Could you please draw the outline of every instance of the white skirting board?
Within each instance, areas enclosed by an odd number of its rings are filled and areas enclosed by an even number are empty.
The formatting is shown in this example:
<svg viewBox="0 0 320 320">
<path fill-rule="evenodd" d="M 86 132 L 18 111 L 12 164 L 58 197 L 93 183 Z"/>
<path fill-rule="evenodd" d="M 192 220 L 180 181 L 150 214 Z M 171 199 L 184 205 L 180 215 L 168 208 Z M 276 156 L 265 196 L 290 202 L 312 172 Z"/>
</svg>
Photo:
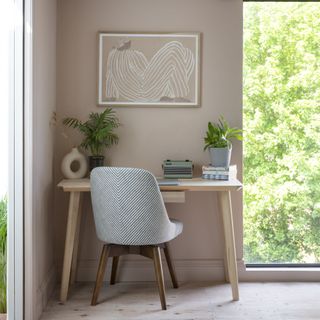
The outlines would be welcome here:
<svg viewBox="0 0 320 320">
<path fill-rule="evenodd" d="M 223 260 L 175 260 L 174 263 L 178 281 L 223 281 L 225 280 Z M 127 258 L 120 259 L 117 275 L 117 281 L 155 281 L 155 276 L 153 262 L 147 259 L 128 260 Z M 95 281 L 98 263 L 98 260 L 83 260 L 78 263 L 77 281 Z M 170 281 L 170 277 L 165 259 L 162 260 L 165 279 Z M 107 268 L 106 279 L 109 282 L 112 259 L 109 259 Z M 243 262 L 239 260 L 238 263 L 238 267 L 242 266 Z"/>
<path fill-rule="evenodd" d="M 264 269 L 246 269 L 245 265 L 243 260 L 238 260 L 237 263 L 240 282 L 259 282 L 264 281 L 268 282 L 281 281 L 297 282 L 298 281 L 319 281 L 320 268 L 307 268 L 295 269 L 285 268 L 281 269 L 277 268 L 272 269 L 268 268 Z M 224 262 L 220 259 L 187 260 L 174 260 L 174 264 L 179 282 L 200 281 L 216 281 L 218 282 L 225 281 L 224 268 Z M 122 260 L 120 257 L 119 267 L 117 275 L 117 281 L 155 281 L 155 276 L 152 261 L 147 259 L 132 259 L 125 257 Z M 82 282 L 95 281 L 98 263 L 98 260 L 81 260 L 78 264 L 77 281 Z M 47 285 L 42 286 L 41 292 L 42 308 L 48 297 L 48 293 L 52 292 L 52 280 L 57 278 L 49 275 Z M 170 277 L 165 259 L 162 258 L 165 280 L 170 282 Z M 110 270 L 113 261 L 109 258 L 108 263 L 107 271 L 105 279 L 109 282 L 110 276 Z M 60 284 L 62 264 L 59 267 L 58 281 Z"/>
<path fill-rule="evenodd" d="M 56 286 L 57 280 L 57 274 L 55 265 L 53 265 L 48 273 L 47 277 L 46 278 L 42 283 L 37 290 L 36 298 L 37 298 L 36 304 L 36 308 L 35 313 L 36 319 L 40 319 L 40 318 L 45 307 L 46 307 L 49 300 Z"/>
</svg>

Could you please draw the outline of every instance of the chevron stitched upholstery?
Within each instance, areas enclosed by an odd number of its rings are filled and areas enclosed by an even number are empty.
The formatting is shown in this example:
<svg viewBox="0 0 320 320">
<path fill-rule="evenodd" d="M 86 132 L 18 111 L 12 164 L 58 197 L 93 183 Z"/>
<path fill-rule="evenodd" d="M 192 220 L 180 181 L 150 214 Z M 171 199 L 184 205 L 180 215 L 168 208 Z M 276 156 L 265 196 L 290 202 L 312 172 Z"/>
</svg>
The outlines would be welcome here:
<svg viewBox="0 0 320 320">
<path fill-rule="evenodd" d="M 143 169 L 131 168 L 103 167 L 98 167 L 91 171 L 91 195 L 96 229 L 98 238 L 104 242 L 113 244 L 130 245 L 151 245 L 167 242 L 178 236 L 182 231 L 183 226 L 181 222 L 169 219 L 164 204 L 156 179 L 151 173 Z"/>
</svg>

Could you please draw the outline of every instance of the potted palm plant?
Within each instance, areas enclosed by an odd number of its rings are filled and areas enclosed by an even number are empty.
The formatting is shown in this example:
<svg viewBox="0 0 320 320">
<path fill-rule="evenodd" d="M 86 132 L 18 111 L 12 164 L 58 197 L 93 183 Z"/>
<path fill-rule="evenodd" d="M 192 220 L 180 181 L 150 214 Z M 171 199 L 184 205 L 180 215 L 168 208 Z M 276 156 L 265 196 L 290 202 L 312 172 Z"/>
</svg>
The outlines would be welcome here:
<svg viewBox="0 0 320 320">
<path fill-rule="evenodd" d="M 228 168 L 230 164 L 231 155 L 232 149 L 232 145 L 231 140 L 234 139 L 238 140 L 242 140 L 242 130 L 235 127 L 231 128 L 225 119 L 221 115 L 217 123 L 212 124 L 210 121 L 208 124 L 208 129 L 204 138 L 205 145 L 204 150 L 208 149 L 210 154 L 211 165 L 217 167 L 223 167 Z"/>
<path fill-rule="evenodd" d="M 63 124 L 70 127 L 77 129 L 85 136 L 80 146 L 91 153 L 89 157 L 89 165 L 90 171 L 94 168 L 99 166 L 103 166 L 104 162 L 103 149 L 109 147 L 114 144 L 118 143 L 119 138 L 114 131 L 120 124 L 118 119 L 114 112 L 111 108 L 107 108 L 106 110 L 101 113 L 97 113 L 93 112 L 89 114 L 89 118 L 87 121 L 83 122 L 75 118 L 68 117 L 63 120 Z"/>
</svg>

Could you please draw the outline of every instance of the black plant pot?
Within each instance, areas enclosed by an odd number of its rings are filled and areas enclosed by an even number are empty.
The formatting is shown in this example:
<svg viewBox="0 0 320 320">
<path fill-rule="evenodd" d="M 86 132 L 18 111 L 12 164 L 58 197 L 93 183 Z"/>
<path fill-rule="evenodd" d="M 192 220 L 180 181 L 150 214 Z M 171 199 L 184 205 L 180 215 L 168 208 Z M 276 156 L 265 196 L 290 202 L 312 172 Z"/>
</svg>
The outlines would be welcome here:
<svg viewBox="0 0 320 320">
<path fill-rule="evenodd" d="M 89 156 L 89 165 L 90 173 L 94 168 L 98 167 L 100 167 L 104 166 L 104 156 Z"/>
</svg>

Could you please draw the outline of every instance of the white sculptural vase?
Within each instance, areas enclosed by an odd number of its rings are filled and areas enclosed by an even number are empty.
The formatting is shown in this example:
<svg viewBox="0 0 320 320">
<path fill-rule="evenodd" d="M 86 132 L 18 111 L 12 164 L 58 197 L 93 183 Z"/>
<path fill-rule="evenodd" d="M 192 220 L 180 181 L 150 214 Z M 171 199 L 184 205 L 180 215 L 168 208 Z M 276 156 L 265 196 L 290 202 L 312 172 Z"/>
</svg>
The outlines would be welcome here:
<svg viewBox="0 0 320 320">
<path fill-rule="evenodd" d="M 86 157 L 81 153 L 79 151 L 75 146 L 71 151 L 70 153 L 66 154 L 62 161 L 61 166 L 61 170 L 65 178 L 72 179 L 79 179 L 85 177 L 86 174 L 88 170 L 88 165 Z M 78 163 L 78 167 L 76 171 L 72 170 L 72 166 L 75 162 Z"/>
</svg>

